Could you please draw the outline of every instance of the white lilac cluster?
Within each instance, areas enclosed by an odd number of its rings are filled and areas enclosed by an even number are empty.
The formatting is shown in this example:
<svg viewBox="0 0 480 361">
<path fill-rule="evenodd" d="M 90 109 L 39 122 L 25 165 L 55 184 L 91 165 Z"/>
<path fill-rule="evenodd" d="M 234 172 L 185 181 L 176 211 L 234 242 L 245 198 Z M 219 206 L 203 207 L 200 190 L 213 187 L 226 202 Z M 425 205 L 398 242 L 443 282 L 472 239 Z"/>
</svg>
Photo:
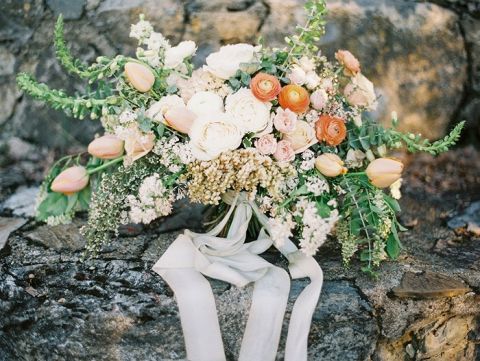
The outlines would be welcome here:
<svg viewBox="0 0 480 361">
<path fill-rule="evenodd" d="M 390 193 L 393 198 L 399 200 L 401 197 L 401 187 L 403 180 L 404 179 L 400 178 L 390 186 Z"/>
<path fill-rule="evenodd" d="M 309 256 L 313 256 L 323 244 L 339 219 L 339 214 L 337 209 L 332 210 L 328 218 L 321 217 L 318 213 L 316 203 L 301 198 L 296 204 L 296 210 L 294 215 L 301 218 L 303 223 L 302 228 L 301 237 L 299 241 L 300 246 L 303 253 Z"/>
<path fill-rule="evenodd" d="M 317 176 L 309 176 L 311 177 L 307 177 L 305 184 L 308 191 L 314 195 L 315 196 L 319 196 L 326 192 L 328 193 L 330 190 L 330 188 L 327 181 L 324 179 Z"/>
<path fill-rule="evenodd" d="M 130 222 L 148 224 L 160 217 L 170 214 L 172 210 L 172 205 L 175 199 L 174 194 L 168 189 L 164 185 L 159 174 L 158 173 L 144 179 L 139 188 L 138 196 L 131 195 L 127 196 L 127 205 L 129 209 L 128 215 Z"/>
<path fill-rule="evenodd" d="M 312 151 L 308 149 L 301 154 L 302 160 L 300 164 L 300 169 L 305 172 L 314 169 L 315 165 L 315 153 Z"/>
<path fill-rule="evenodd" d="M 155 144 L 153 151 L 159 158 L 160 163 L 171 173 L 176 173 L 182 170 L 183 166 L 190 163 L 194 160 L 191 149 L 188 143 L 183 143 L 177 136 L 173 136 L 169 138 L 162 138 L 158 140 Z"/>
<path fill-rule="evenodd" d="M 285 242 L 285 240 L 293 236 L 292 232 L 296 225 L 292 218 L 291 214 L 287 213 L 269 219 L 268 223 L 270 236 L 276 247 L 282 247 Z"/>
</svg>

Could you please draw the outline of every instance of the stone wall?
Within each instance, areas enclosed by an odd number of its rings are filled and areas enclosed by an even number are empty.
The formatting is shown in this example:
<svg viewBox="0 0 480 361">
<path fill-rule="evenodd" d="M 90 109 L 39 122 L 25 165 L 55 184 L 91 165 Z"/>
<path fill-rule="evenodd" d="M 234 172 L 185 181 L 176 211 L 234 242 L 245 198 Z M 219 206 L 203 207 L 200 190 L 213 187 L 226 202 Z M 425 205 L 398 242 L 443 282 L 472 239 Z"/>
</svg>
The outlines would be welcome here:
<svg viewBox="0 0 480 361">
<path fill-rule="evenodd" d="M 200 65 L 206 55 L 223 44 L 234 42 L 254 42 L 260 34 L 272 45 L 282 46 L 284 35 L 292 30 L 295 24 L 304 22 L 303 0 L 75 0 L 3 0 L 0 7 L 0 138 L 7 139 L 13 135 L 31 143 L 54 148 L 62 148 L 84 145 L 98 129 L 98 123 L 87 120 L 80 124 L 22 95 L 15 87 L 15 73 L 22 71 L 32 72 L 41 80 L 54 87 L 64 88 L 73 93 L 84 88 L 82 83 L 65 75 L 53 56 L 52 31 L 56 16 L 62 12 L 66 20 L 66 32 L 74 53 L 87 62 L 101 54 L 112 55 L 118 52 L 133 54 L 135 44 L 128 36 L 130 23 L 134 22 L 142 12 L 174 43 L 186 38 L 195 40 L 199 45 L 197 61 Z M 330 11 L 327 33 L 321 42 L 322 50 L 331 57 L 336 48 L 347 48 L 356 54 L 363 64 L 364 73 L 374 81 L 381 96 L 381 106 L 376 115 L 380 120 L 387 121 L 391 111 L 395 109 L 403 120 L 403 127 L 436 138 L 442 136 L 451 124 L 462 119 L 467 119 L 471 131 L 466 133 L 465 140 L 479 139 L 480 89 L 480 5 L 477 0 L 430 0 L 430 2 L 405 0 L 329 0 Z"/>
</svg>

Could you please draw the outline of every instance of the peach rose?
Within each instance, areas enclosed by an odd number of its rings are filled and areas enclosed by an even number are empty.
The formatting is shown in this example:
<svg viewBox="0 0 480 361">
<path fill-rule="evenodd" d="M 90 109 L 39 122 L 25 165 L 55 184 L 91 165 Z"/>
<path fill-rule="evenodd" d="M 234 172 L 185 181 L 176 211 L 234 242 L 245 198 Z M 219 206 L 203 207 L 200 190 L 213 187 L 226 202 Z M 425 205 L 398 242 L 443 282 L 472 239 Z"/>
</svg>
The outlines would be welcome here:
<svg viewBox="0 0 480 361">
<path fill-rule="evenodd" d="M 87 171 L 85 167 L 79 166 L 73 166 L 62 171 L 53 181 L 51 185 L 51 189 L 53 192 L 62 193 L 66 195 L 70 195 L 75 193 L 85 188 L 88 184 L 89 180 L 89 176 Z"/>
<path fill-rule="evenodd" d="M 281 88 L 281 84 L 275 76 L 269 74 L 263 73 L 259 73 L 254 77 L 253 77 L 250 83 L 250 87 L 252 92 L 256 98 L 264 102 L 266 102 L 274 100 L 280 92 Z"/>
<path fill-rule="evenodd" d="M 280 162 L 290 162 L 294 160 L 295 158 L 295 153 L 291 143 L 290 142 L 285 140 L 282 140 L 277 143 L 277 147 L 275 152 L 273 155 L 276 160 Z"/>
<path fill-rule="evenodd" d="M 289 109 L 296 113 L 302 113 L 308 109 L 310 102 L 308 91 L 299 85 L 291 84 L 282 88 L 282 89 L 278 97 L 278 101 L 283 109 Z"/>
<path fill-rule="evenodd" d="M 299 120 L 294 130 L 291 132 L 283 136 L 283 140 L 289 141 L 291 144 L 296 154 L 304 152 L 307 149 L 318 142 L 316 138 L 315 131 L 311 125 L 305 121 Z"/>
<path fill-rule="evenodd" d="M 277 148 L 277 141 L 274 136 L 273 134 L 266 134 L 258 138 L 254 143 L 254 144 L 257 149 L 261 154 L 266 155 L 274 154 Z"/>
<path fill-rule="evenodd" d="M 322 115 L 315 124 L 316 136 L 319 141 L 325 141 L 328 145 L 333 146 L 337 146 L 345 139 L 346 135 L 346 129 L 345 122 L 340 118 L 334 117 L 327 115 Z"/>
<path fill-rule="evenodd" d="M 360 73 L 355 76 L 351 78 L 351 82 L 346 86 L 344 90 L 344 94 L 346 98 L 350 105 L 354 106 L 363 107 L 366 109 L 371 111 L 377 109 L 377 103 L 376 96 L 373 83 L 367 78 Z"/>
<path fill-rule="evenodd" d="M 275 128 L 282 133 L 288 133 L 294 130 L 297 123 L 297 115 L 289 109 L 283 109 L 279 108 L 273 120 Z"/>
<path fill-rule="evenodd" d="M 114 159 L 119 157 L 123 154 L 124 150 L 124 141 L 120 139 L 116 136 L 111 134 L 107 134 L 94 140 L 89 144 L 87 149 L 88 153 L 99 159 Z"/>
<path fill-rule="evenodd" d="M 344 74 L 347 76 L 354 76 L 358 73 L 360 72 L 360 64 L 358 60 L 352 53 L 347 50 L 339 50 L 335 53 L 335 57 L 344 68 Z"/>
</svg>

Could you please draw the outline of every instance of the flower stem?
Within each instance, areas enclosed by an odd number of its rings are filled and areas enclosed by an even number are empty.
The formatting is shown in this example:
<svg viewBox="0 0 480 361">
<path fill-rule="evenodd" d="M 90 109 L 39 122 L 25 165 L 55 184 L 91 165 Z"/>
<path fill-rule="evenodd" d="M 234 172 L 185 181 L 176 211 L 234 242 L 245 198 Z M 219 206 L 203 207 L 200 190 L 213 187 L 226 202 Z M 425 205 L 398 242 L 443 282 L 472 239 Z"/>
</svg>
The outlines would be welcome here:
<svg viewBox="0 0 480 361">
<path fill-rule="evenodd" d="M 88 170 L 88 174 L 91 175 L 100 171 L 111 166 L 112 165 L 117 163 L 123 160 L 124 158 L 124 156 L 117 158 L 105 163 L 98 167 Z"/>
</svg>

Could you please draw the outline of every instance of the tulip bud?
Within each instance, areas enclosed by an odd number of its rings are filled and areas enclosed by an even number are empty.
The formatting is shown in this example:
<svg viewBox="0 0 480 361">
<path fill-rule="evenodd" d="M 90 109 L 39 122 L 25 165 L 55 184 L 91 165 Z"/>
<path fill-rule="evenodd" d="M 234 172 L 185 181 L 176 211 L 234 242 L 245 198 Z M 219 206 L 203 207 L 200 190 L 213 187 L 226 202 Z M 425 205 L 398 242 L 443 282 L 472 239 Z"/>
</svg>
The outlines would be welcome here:
<svg viewBox="0 0 480 361">
<path fill-rule="evenodd" d="M 373 185 L 379 188 L 384 188 L 388 187 L 400 178 L 404 167 L 403 163 L 397 160 L 389 158 L 378 158 L 371 162 L 366 169 L 366 173 L 368 177 Z"/>
<path fill-rule="evenodd" d="M 185 107 L 174 107 L 169 110 L 165 113 L 164 117 L 168 125 L 174 129 L 181 133 L 188 134 L 191 128 L 196 117 L 196 114 L 191 111 Z"/>
<path fill-rule="evenodd" d="M 70 195 L 79 191 L 85 188 L 88 184 L 89 180 L 89 176 L 86 169 L 81 166 L 74 166 L 66 169 L 57 176 L 53 181 L 51 185 L 51 190 L 54 192 L 62 193 L 66 195 Z"/>
<path fill-rule="evenodd" d="M 125 75 L 130 84 L 136 89 L 140 92 L 144 93 L 149 91 L 152 87 L 155 81 L 155 77 L 152 71 L 147 66 L 137 63 L 133 62 L 129 62 L 125 64 Z"/>
<path fill-rule="evenodd" d="M 324 153 L 317 157 L 315 161 L 315 166 L 317 170 L 325 176 L 330 177 L 335 177 L 341 174 L 347 173 L 347 168 L 343 166 L 344 162 L 336 154 L 328 153 Z"/>
<path fill-rule="evenodd" d="M 107 134 L 103 136 L 98 138 L 97 138 L 91 142 L 88 146 L 88 153 L 100 159 L 114 159 L 119 157 L 123 154 L 124 150 L 124 141 L 115 136 L 116 135 Z"/>
</svg>

